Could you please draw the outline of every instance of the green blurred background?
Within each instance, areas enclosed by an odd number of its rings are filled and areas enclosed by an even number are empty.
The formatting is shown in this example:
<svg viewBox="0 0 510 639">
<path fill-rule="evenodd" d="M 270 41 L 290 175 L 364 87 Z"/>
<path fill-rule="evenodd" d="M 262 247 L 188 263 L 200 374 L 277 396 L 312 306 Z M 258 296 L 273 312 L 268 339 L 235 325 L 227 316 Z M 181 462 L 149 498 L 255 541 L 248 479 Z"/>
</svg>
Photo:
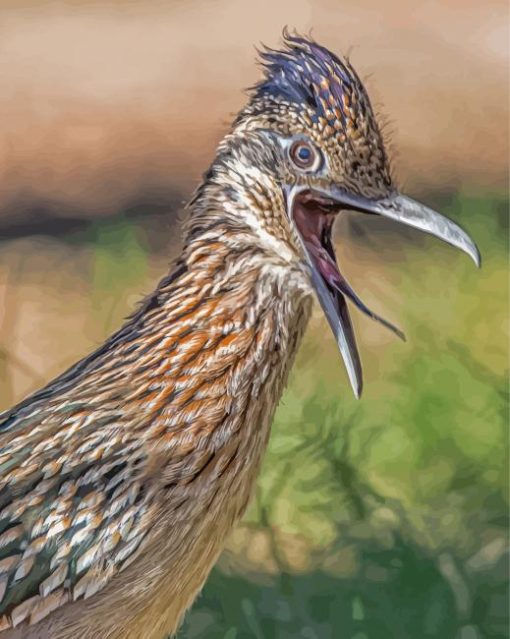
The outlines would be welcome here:
<svg viewBox="0 0 510 639">
<path fill-rule="evenodd" d="M 377 3 L 292 2 L 252 4 L 221 2 L 18 2 L 1 6 L 4 34 L 0 65 L 3 76 L 0 191 L 0 409 L 7 408 L 92 349 L 117 327 L 166 270 L 179 249 L 182 206 L 207 165 L 232 113 L 243 103 L 242 89 L 256 78 L 252 46 L 261 40 L 276 45 L 282 24 L 313 30 L 316 38 L 340 52 L 355 44 L 351 57 L 363 76 L 370 72 L 369 89 L 392 120 L 397 172 L 407 192 L 460 222 L 478 243 L 484 263 L 478 272 L 467 257 L 433 239 L 374 218 L 344 213 L 337 227 L 337 250 L 346 274 L 362 298 L 405 330 L 408 341 L 403 345 L 380 326 L 356 314 L 355 323 L 366 374 L 363 400 L 353 400 L 338 354 L 321 313 L 316 311 L 276 418 L 255 498 L 179 634 L 181 638 L 242 639 L 381 639 L 392 638 L 497 639 L 508 637 L 508 312 L 507 69 L 506 5 L 475 2 L 416 3 L 413 7 L 394 0 L 382 11 Z"/>
</svg>

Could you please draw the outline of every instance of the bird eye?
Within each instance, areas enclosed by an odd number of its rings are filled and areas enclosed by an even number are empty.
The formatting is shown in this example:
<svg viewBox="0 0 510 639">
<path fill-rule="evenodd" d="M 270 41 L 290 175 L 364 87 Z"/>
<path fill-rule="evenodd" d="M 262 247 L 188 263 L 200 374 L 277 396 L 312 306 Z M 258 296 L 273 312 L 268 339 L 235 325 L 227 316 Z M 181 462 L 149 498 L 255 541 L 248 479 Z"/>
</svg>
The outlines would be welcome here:
<svg viewBox="0 0 510 639">
<path fill-rule="evenodd" d="M 290 148 L 289 154 L 292 161 L 299 169 L 306 170 L 316 170 L 319 168 L 321 157 L 318 151 L 309 143 L 300 139 L 299 141 L 294 142 Z"/>
</svg>

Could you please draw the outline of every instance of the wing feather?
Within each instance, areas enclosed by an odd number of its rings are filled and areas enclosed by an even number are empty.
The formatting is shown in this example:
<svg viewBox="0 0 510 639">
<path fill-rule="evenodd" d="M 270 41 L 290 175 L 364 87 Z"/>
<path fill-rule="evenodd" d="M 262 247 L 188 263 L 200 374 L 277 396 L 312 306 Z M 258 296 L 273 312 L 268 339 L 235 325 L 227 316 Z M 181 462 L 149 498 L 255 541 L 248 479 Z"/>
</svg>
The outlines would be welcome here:
<svg viewBox="0 0 510 639">
<path fill-rule="evenodd" d="M 1 436 L 0 473 L 0 627 L 14 627 L 23 622 L 35 623 L 65 603 L 90 596 L 99 590 L 134 557 L 142 541 L 150 530 L 151 514 L 157 508 L 150 476 L 145 472 L 147 459 L 142 445 L 136 452 L 130 441 L 118 436 L 118 417 L 113 412 L 107 420 L 104 413 L 100 412 L 100 425 L 91 418 L 95 412 L 86 411 L 86 416 L 79 421 L 76 415 L 85 414 L 83 407 L 75 405 L 72 411 L 58 414 L 41 409 L 37 421 L 30 415 L 21 417 L 23 422 Z M 27 446 L 26 433 L 28 428 L 33 446 Z M 58 433 L 59 437 L 51 439 L 51 433 Z M 77 437 L 76 422 L 80 432 Z"/>
</svg>

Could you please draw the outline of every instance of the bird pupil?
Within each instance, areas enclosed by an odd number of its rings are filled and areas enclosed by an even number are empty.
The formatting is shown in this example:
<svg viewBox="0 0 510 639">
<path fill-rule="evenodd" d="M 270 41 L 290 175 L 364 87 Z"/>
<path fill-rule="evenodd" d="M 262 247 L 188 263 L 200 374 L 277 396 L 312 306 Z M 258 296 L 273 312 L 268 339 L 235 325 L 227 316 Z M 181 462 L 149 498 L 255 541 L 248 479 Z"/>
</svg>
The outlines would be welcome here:
<svg viewBox="0 0 510 639">
<path fill-rule="evenodd" d="M 308 160 L 310 157 L 311 153 L 309 148 L 304 146 L 301 146 L 298 151 L 298 155 L 301 160 Z"/>
</svg>

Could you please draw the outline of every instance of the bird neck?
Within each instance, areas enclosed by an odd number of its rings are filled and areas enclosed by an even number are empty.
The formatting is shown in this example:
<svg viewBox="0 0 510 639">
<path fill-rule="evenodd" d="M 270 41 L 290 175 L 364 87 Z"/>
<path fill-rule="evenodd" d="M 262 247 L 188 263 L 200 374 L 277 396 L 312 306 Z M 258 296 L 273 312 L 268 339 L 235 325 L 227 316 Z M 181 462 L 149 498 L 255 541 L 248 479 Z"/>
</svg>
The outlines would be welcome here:
<svg viewBox="0 0 510 639">
<path fill-rule="evenodd" d="M 311 292 L 310 285 L 300 261 L 295 259 L 287 243 L 250 221 L 264 217 L 255 204 L 274 186 L 269 179 L 261 181 L 255 200 L 251 199 L 246 186 L 235 186 L 239 177 L 237 164 L 232 171 L 214 165 L 190 206 L 191 214 L 183 250 L 170 274 L 164 278 L 131 319 L 96 352 L 57 381 L 72 383 L 75 395 L 83 387 L 84 395 L 100 387 L 105 389 L 102 399 L 103 407 L 111 403 L 112 410 L 121 396 L 126 411 L 142 412 L 146 422 L 161 423 L 160 416 L 164 410 L 166 428 L 198 428 L 197 423 L 207 424 L 206 430 L 211 432 L 222 423 L 213 417 L 222 406 L 223 417 L 231 411 L 225 404 L 241 392 L 245 402 L 257 396 L 271 377 L 270 403 L 275 407 L 309 315 Z M 277 189 L 270 195 L 277 208 L 280 204 Z M 209 412 L 205 409 L 204 396 L 211 404 Z"/>
<path fill-rule="evenodd" d="M 197 190 L 189 205 L 190 214 L 185 236 L 185 254 L 194 248 L 195 242 L 219 242 L 232 253 L 244 251 L 261 253 L 266 261 L 283 266 L 296 262 L 301 262 L 301 247 L 287 213 L 285 198 L 278 167 L 279 160 L 274 151 L 260 131 L 234 130 L 221 143 L 217 154 L 202 183 Z"/>
<path fill-rule="evenodd" d="M 254 201 L 244 187 L 235 188 L 236 176 L 225 171 L 221 176 L 215 166 L 191 203 L 191 213 L 184 247 L 173 271 L 164 279 L 131 321 L 124 335 L 113 339 L 124 356 L 129 378 L 133 380 L 133 392 L 129 397 L 135 410 L 143 402 L 145 412 L 160 414 L 162 405 L 169 406 L 165 411 L 167 428 L 198 429 L 200 424 L 209 436 L 219 427 L 223 436 L 240 426 L 228 416 L 241 415 L 262 393 L 267 414 L 272 416 L 309 316 L 311 301 L 310 285 L 300 261 L 296 260 L 289 245 L 260 227 L 254 228 L 251 221 L 263 217 L 255 207 L 257 199 L 267 196 L 271 180 L 261 182 Z M 271 198 L 279 207 L 278 192 L 273 190 Z M 225 180 L 231 185 L 225 189 Z"/>
</svg>

